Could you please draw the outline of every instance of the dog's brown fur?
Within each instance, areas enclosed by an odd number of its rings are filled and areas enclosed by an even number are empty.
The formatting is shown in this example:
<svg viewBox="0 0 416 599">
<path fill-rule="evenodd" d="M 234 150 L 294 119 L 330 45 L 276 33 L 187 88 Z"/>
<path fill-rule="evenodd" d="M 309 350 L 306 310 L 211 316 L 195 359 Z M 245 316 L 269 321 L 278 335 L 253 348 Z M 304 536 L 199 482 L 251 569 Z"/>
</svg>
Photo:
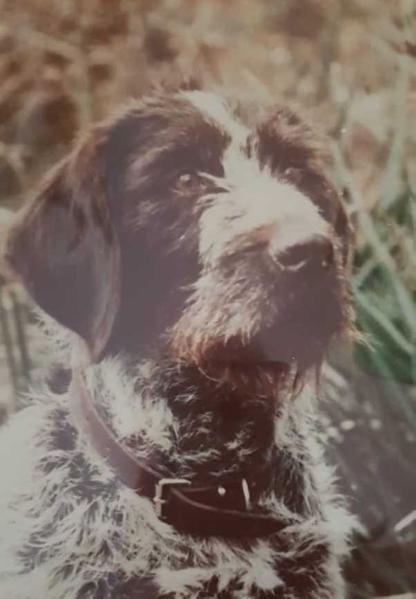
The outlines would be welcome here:
<svg viewBox="0 0 416 599">
<path fill-rule="evenodd" d="M 202 485 L 233 475 L 248 479 L 256 509 L 272 511 L 289 523 L 284 533 L 242 547 L 232 541 L 187 539 L 156 519 L 146 498 L 133 498 L 104 463 L 99 462 L 81 433 L 75 430 L 64 397 L 45 395 L 51 405 L 39 407 L 39 441 L 34 464 L 30 501 L 19 502 L 12 487 L 4 506 L 5 529 L 10 530 L 19 517 L 26 522 L 15 557 L 29 581 L 39 566 L 46 577 L 37 583 L 47 599 L 135 597 L 146 589 L 147 597 L 254 597 L 334 599 L 344 596 L 339 566 L 349 520 L 332 487 L 315 442 L 308 396 L 301 389 L 312 381 L 334 336 L 353 330 L 346 272 L 350 238 L 348 221 L 337 192 L 328 175 L 325 156 L 314 132 L 291 111 L 278 106 L 245 126 L 217 96 L 196 92 L 153 96 L 132 105 L 112 119 L 94 128 L 54 170 L 11 230 L 7 246 L 7 260 L 42 309 L 84 342 L 87 353 L 72 355 L 73 365 L 87 367 L 91 392 L 117 438 L 138 453 L 166 466 L 174 476 L 185 476 Z M 62 544 L 54 531 L 65 523 L 74 542 L 77 535 L 88 537 L 97 572 L 81 540 L 78 547 Z M 89 521 L 77 519 L 77 504 L 86 507 L 92 496 L 99 510 Z M 51 518 L 41 530 L 30 514 L 47 502 Z M 56 565 L 48 547 L 54 547 L 67 566 L 76 552 L 77 573 Z M 111 549 L 104 551 L 96 532 L 107 526 Z M 11 570 L 5 572 L 3 589 L 20 586 Z M 22 414 L 9 425 L 17 439 L 26 417 Z M 136 522 L 130 530 L 117 526 L 117 518 L 128 518 Z M 60 477 L 63 463 L 70 473 L 72 487 Z M 67 496 L 50 492 L 59 478 Z M 0 551 L 12 551 L 7 538 Z M 66 506 L 61 516 L 57 506 L 62 501 Z"/>
</svg>

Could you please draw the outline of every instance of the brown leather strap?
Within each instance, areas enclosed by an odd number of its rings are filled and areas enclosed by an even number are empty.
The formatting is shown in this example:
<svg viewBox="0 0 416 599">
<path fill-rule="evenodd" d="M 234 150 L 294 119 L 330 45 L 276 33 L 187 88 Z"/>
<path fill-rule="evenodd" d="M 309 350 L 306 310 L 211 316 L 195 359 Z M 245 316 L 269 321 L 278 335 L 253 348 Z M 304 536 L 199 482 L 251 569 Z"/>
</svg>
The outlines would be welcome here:
<svg viewBox="0 0 416 599">
<path fill-rule="evenodd" d="M 200 536 L 214 536 L 242 538 L 262 537 L 274 534 L 291 523 L 277 519 L 273 515 L 248 511 L 249 505 L 248 490 L 244 484 L 244 480 L 222 481 L 215 487 L 196 487 L 186 480 L 174 478 L 167 471 L 157 470 L 137 458 L 125 447 L 118 442 L 113 433 L 95 407 L 86 386 L 82 373 L 76 372 L 73 377 L 69 392 L 72 412 L 78 425 L 87 436 L 95 450 L 111 467 L 120 481 L 141 496 L 145 496 L 154 502 L 156 512 L 160 518 L 184 533 Z"/>
</svg>

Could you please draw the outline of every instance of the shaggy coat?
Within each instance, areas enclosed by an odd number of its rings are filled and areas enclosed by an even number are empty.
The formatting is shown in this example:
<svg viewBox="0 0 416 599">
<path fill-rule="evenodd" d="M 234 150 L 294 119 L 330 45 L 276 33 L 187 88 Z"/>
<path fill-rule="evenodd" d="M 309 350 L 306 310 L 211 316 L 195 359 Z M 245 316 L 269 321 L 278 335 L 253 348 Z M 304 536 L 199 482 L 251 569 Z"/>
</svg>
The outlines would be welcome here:
<svg viewBox="0 0 416 599">
<path fill-rule="evenodd" d="M 339 198 L 326 173 L 325 159 L 315 133 L 286 107 L 246 111 L 206 92 L 188 91 L 153 96 L 132 104 L 109 121 L 97 126 L 51 174 L 14 224 L 7 243 L 7 261 L 41 308 L 65 329 L 66 366 L 84 371 L 92 401 L 116 438 L 136 456 L 198 485 L 214 485 L 234 478 L 247 480 L 254 512 L 274 514 L 286 524 L 282 531 L 265 538 L 239 541 L 220 537 L 196 537 L 179 532 L 156 516 L 152 502 L 124 485 L 109 464 L 96 452 L 71 408 L 70 389 L 59 393 L 46 386 L 31 392 L 26 407 L 11 418 L 0 434 L 0 597 L 15 599 L 218 598 L 341 599 L 345 592 L 340 567 L 353 521 L 333 486 L 331 470 L 325 465 L 316 430 L 315 413 L 317 373 L 331 338 L 351 329 L 348 287 L 345 277 L 349 243 L 348 223 Z"/>
</svg>

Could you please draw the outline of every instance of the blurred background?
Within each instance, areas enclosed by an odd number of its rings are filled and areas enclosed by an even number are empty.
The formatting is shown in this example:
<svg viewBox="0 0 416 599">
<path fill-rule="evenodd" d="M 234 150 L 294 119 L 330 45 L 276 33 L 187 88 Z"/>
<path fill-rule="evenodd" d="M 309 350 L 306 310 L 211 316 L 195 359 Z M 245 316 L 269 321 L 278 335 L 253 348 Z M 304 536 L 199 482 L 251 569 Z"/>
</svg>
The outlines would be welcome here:
<svg viewBox="0 0 416 599">
<path fill-rule="evenodd" d="M 363 526 L 348 572 L 351 598 L 416 592 L 416 251 L 416 0 L 159 0 L 91 0 L 82 3 L 63 0 L 0 0 L 0 241 L 12 214 L 31 192 L 41 175 L 67 151 L 78 132 L 130 97 L 145 94 L 153 85 L 173 85 L 181 79 L 202 75 L 206 85 L 219 85 L 236 95 L 261 101 L 282 100 L 299 107 L 330 136 L 334 176 L 344 193 L 356 233 L 353 285 L 358 324 L 368 343 L 351 348 L 335 348 L 324 371 L 322 432 L 353 510 L 360 515 Z M 0 422 L 19 406 L 19 395 L 48 362 L 47 344 L 37 333 L 30 304 L 19 287 L 7 281 L 0 265 Z"/>
</svg>

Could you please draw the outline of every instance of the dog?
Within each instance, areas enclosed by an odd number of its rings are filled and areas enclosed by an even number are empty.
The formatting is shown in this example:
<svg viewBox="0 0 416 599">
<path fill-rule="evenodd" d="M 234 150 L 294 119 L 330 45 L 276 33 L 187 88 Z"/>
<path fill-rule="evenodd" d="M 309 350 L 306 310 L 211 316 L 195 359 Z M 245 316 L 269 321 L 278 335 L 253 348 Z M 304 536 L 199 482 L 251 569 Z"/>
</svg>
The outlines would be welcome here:
<svg viewBox="0 0 416 599">
<path fill-rule="evenodd" d="M 95 126 L 53 170 L 10 228 L 4 258 L 42 311 L 57 324 L 71 384 L 58 390 L 46 382 L 30 392 L 26 407 L 11 417 L 0 433 L 2 491 L 0 497 L 0 596 L 12 599 L 220 598 L 341 599 L 346 590 L 341 570 L 354 521 L 334 484 L 332 470 L 326 465 L 317 430 L 316 403 L 320 367 L 332 339 L 354 330 L 347 274 L 352 233 L 339 193 L 329 177 L 325 143 L 295 112 L 285 106 L 247 107 L 202 89 L 155 93 L 130 103 L 109 119 Z"/>
</svg>

